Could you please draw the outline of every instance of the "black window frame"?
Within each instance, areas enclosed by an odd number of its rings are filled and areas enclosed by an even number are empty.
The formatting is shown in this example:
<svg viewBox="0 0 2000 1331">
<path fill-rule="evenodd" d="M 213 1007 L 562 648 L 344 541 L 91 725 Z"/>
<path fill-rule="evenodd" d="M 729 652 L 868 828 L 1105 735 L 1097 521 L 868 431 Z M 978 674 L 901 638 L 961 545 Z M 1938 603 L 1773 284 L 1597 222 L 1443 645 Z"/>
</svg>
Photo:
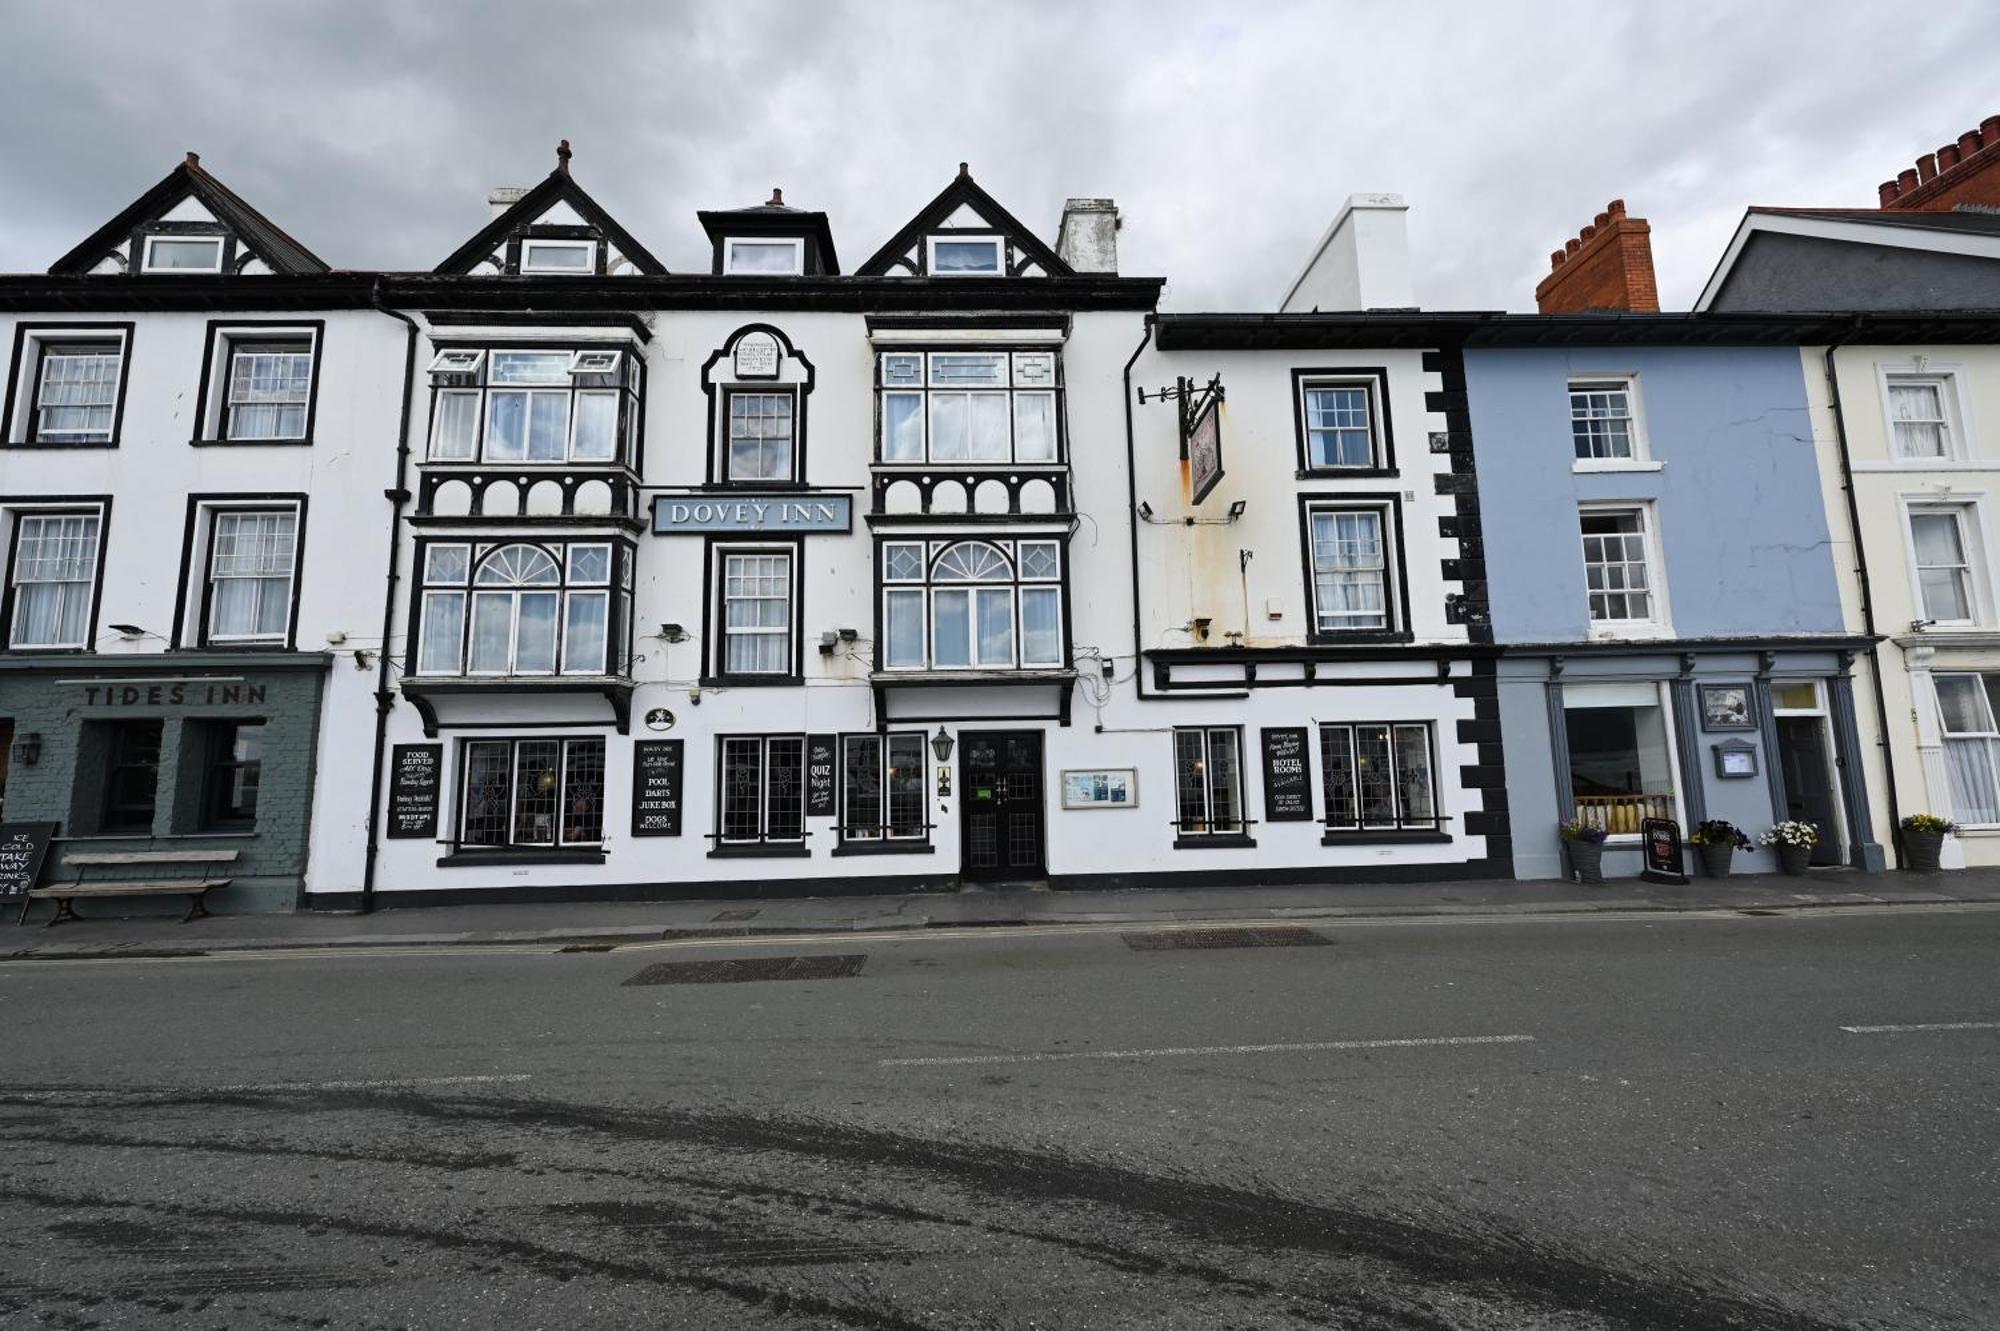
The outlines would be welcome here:
<svg viewBox="0 0 2000 1331">
<path fill-rule="evenodd" d="M 274 320 L 215 319 L 207 321 L 191 446 L 247 448 L 264 447 L 311 447 L 315 435 L 326 327 L 324 319 Z M 244 439 L 229 438 L 229 394 L 237 351 L 254 348 L 272 349 L 282 345 L 294 346 L 304 341 L 310 360 L 304 432 L 300 437 Z"/>
<path fill-rule="evenodd" d="M 1046 342 L 940 343 L 880 345 L 874 348 L 874 426 L 871 454 L 873 466 L 921 469 L 976 469 L 1067 468 L 1070 457 L 1064 347 Z M 1003 459 L 933 459 L 930 403 L 933 392 L 978 392 L 1006 394 L 1008 401 L 1008 457 Z M 1003 387 L 936 385 L 931 382 L 933 355 L 998 353 L 1006 358 L 1007 384 Z M 1054 456 L 1047 459 L 1021 459 L 1018 454 L 1017 399 L 1019 395 L 1049 393 L 1053 400 Z M 886 399 L 893 394 L 914 394 L 921 398 L 922 456 L 911 460 L 885 456 Z M 1048 386 L 1015 384 L 1015 356 L 1025 354 L 1048 354 L 1052 359 L 1051 382 Z M 887 356 L 917 355 L 923 364 L 922 384 L 887 384 L 884 367 Z"/>
<path fill-rule="evenodd" d="M 929 737 L 919 728 L 841 733 L 837 738 L 838 809 L 836 854 L 918 852 L 930 850 L 933 826 L 928 815 Z M 916 795 L 918 820 L 915 831 L 898 835 L 890 829 L 898 825 L 889 813 L 891 741 L 912 745 L 917 760 Z M 880 746 L 872 761 L 880 821 L 871 825 L 853 823 L 855 795 L 850 786 L 850 744 L 874 743 Z"/>
<path fill-rule="evenodd" d="M 456 806 L 449 845 L 458 852 L 539 855 L 555 855 L 581 852 L 600 857 L 607 843 L 606 793 L 609 743 L 604 735 L 536 734 L 464 736 L 457 744 Z M 505 841 L 471 841 L 467 836 L 470 815 L 474 750 L 482 746 L 506 746 L 508 795 Z M 520 813 L 521 745 L 557 745 L 556 785 L 553 806 L 556 822 L 550 841 L 524 841 L 517 838 Z M 571 754 L 574 746 L 596 746 L 597 837 L 571 840 L 567 835 L 570 798 Z"/>
<path fill-rule="evenodd" d="M 1257 821 L 1248 817 L 1245 726 L 1239 724 L 1214 725 L 1175 725 L 1170 732 L 1173 779 L 1175 849 L 1218 847 L 1254 847 L 1256 843 L 1250 831 Z M 1236 753 L 1234 782 L 1237 816 L 1223 823 L 1220 830 L 1214 830 L 1212 784 L 1205 776 L 1202 782 L 1203 815 L 1190 819 L 1183 805 L 1182 736 L 1199 735 L 1202 745 L 1202 761 L 1205 772 L 1213 761 L 1213 737 L 1220 732 L 1231 735 Z"/>
<path fill-rule="evenodd" d="M 131 322 L 78 322 L 74 323 L 24 323 L 16 325 L 12 354 L 0 416 L 0 446 L 44 449 L 87 449 L 120 447 L 136 326 Z M 102 441 L 42 440 L 39 436 L 39 399 L 43 362 L 49 351 L 100 344 L 113 341 L 119 348 L 119 367 L 109 439 Z"/>
<path fill-rule="evenodd" d="M 4 581 L 0 583 L 0 650 L 15 654 L 55 655 L 88 653 L 95 649 L 104 590 L 112 496 L 54 496 L 30 498 L 0 497 L 0 515 L 4 515 L 8 529 Z M 94 516 L 98 521 L 97 544 L 85 641 L 78 645 L 22 645 L 13 641 L 17 596 L 16 578 L 23 517 Z"/>
<path fill-rule="evenodd" d="M 719 427 L 712 471 L 715 484 L 731 489 L 794 488 L 803 483 L 803 385 L 773 380 L 719 383 L 721 401 L 717 416 Z M 791 416 L 790 467 L 784 476 L 766 478 L 736 477 L 732 471 L 733 403 L 738 397 L 782 397 L 790 399 Z"/>
<path fill-rule="evenodd" d="M 224 651 L 290 651 L 296 646 L 302 598 L 308 498 L 304 493 L 254 494 L 205 493 L 189 495 L 180 575 L 171 645 L 178 648 L 191 641 L 197 649 Z M 294 514 L 294 545 L 285 633 L 277 639 L 216 639 L 213 634 L 215 535 L 218 515 L 225 512 L 276 512 L 289 511 Z M 191 598 L 195 610 L 190 620 L 186 609 Z"/>
<path fill-rule="evenodd" d="M 152 835 L 158 817 L 161 773 L 165 746 L 165 720 L 158 717 L 123 717 L 106 722 L 102 791 L 98 806 L 98 833 L 105 835 Z M 128 815 L 142 806 L 137 802 L 120 801 L 121 779 L 128 773 L 147 770 L 152 773 L 152 788 L 144 803 L 144 819 Z M 153 737 L 153 750 L 150 761 L 133 759 L 128 753 L 126 741 L 131 732 L 149 727 Z"/>
<path fill-rule="evenodd" d="M 708 538 L 704 544 L 703 638 L 707 670 L 701 681 L 703 686 L 751 687 L 801 685 L 804 680 L 803 637 L 805 578 L 804 538 L 747 538 L 727 536 Z M 728 667 L 728 640 L 725 583 L 728 556 L 735 555 L 765 555 L 782 554 L 788 559 L 790 580 L 787 667 L 783 672 L 731 672 Z"/>
<path fill-rule="evenodd" d="M 1296 478 L 1301 479 L 1332 477 L 1399 477 L 1390 400 L 1388 368 L 1380 366 L 1354 367 L 1298 367 L 1291 370 L 1292 402 L 1295 428 Z M 1368 391 L 1373 449 L 1369 466 L 1316 466 L 1312 460 L 1305 406 L 1306 392 L 1313 387 L 1363 387 Z"/>
<path fill-rule="evenodd" d="M 1440 794 L 1436 725 L 1430 720 L 1345 719 L 1318 721 L 1315 725 L 1315 745 L 1320 763 L 1323 845 L 1364 844 L 1387 841 L 1449 840 L 1444 828 L 1450 817 L 1443 812 Z M 1362 820 L 1358 761 L 1359 731 L 1365 728 L 1379 728 L 1387 731 L 1392 795 L 1398 811 L 1394 823 L 1367 823 Z M 1405 817 L 1397 761 L 1398 730 L 1417 729 L 1423 734 L 1432 815 L 1425 820 Z M 1349 774 L 1352 785 L 1353 823 L 1338 821 L 1329 739 L 1332 732 L 1348 731 Z"/>
<path fill-rule="evenodd" d="M 788 857 L 809 855 L 808 843 L 814 832 L 807 825 L 806 755 L 809 739 L 803 732 L 718 733 L 714 738 L 714 828 L 707 836 L 711 846 L 709 858 L 771 856 Z M 728 835 L 728 806 L 731 745 L 758 744 L 757 834 L 753 837 Z M 773 798 L 770 781 L 772 744 L 782 743 L 796 746 L 797 835 L 772 835 Z"/>
<path fill-rule="evenodd" d="M 469 535 L 425 538 L 415 541 L 408 613 L 409 641 L 408 675 L 411 679 L 503 682 L 525 680 L 585 680 L 626 677 L 631 667 L 630 635 L 633 611 L 633 585 L 636 548 L 630 540 L 611 536 Z M 559 579 L 548 586 L 557 595 L 555 669 L 545 672 L 472 672 L 470 660 L 474 627 L 473 603 L 480 564 L 507 547 L 532 546 L 555 562 Z M 593 592 L 607 592 L 604 668 L 601 672 L 566 671 L 563 666 L 568 643 L 568 604 L 572 591 Z M 422 653 L 426 635 L 427 606 L 430 593 L 457 593 L 461 598 L 457 669 L 448 671 L 428 670 Z M 572 546 L 609 546 L 609 566 L 605 583 L 571 583 L 569 554 Z M 428 556 L 434 547 L 463 547 L 466 551 L 466 574 L 460 582 L 431 581 Z"/>
<path fill-rule="evenodd" d="M 203 831 L 253 831 L 257 823 L 257 805 L 260 792 L 263 741 L 268 731 L 268 720 L 262 717 L 207 720 L 201 723 L 205 731 L 199 828 Z M 235 808 L 223 809 L 225 798 L 233 791 L 237 775 L 247 769 L 255 773 L 250 786 L 251 796 L 247 816 Z M 236 757 L 236 742 L 245 729 L 257 730 L 257 756 L 247 760 Z"/>
<path fill-rule="evenodd" d="M 1313 491 L 1298 495 L 1301 565 L 1304 581 L 1304 602 L 1309 621 L 1307 639 L 1314 645 L 1395 643 L 1413 641 L 1402 503 L 1400 495 L 1392 492 L 1335 492 Z M 1312 522 L 1317 511 L 1378 511 L 1383 522 L 1385 555 L 1390 566 L 1384 570 L 1385 628 L 1322 630 L 1314 564 Z"/>
</svg>

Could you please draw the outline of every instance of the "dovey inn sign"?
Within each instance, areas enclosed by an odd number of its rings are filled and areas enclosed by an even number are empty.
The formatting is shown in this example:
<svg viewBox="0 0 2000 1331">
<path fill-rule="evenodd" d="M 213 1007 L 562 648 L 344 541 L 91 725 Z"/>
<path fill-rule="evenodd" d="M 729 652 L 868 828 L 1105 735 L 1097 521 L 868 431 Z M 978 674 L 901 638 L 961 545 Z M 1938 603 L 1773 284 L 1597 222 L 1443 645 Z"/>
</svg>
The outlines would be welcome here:
<svg viewBox="0 0 2000 1331">
<path fill-rule="evenodd" d="M 815 493 L 763 494 L 753 498 L 715 498 L 663 495 L 653 498 L 653 533 L 659 535 L 718 533 L 851 533 L 853 496 L 846 494 Z"/>
</svg>

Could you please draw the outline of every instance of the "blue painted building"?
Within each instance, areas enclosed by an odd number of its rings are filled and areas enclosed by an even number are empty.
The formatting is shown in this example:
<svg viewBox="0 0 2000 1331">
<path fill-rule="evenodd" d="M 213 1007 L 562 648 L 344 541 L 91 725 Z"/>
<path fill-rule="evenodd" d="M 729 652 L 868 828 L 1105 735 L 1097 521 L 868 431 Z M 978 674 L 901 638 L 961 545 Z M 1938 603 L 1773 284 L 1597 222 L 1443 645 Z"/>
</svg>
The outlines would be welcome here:
<svg viewBox="0 0 2000 1331">
<path fill-rule="evenodd" d="M 1486 570 L 1495 642 L 1516 874 L 1532 879 L 1567 872 L 1555 824 L 1575 816 L 1607 830 L 1607 873 L 1638 873 L 1642 820 L 1665 816 L 1690 829 L 1707 818 L 1728 819 L 1753 837 L 1785 817 L 1817 823 L 1823 832 L 1814 862 L 1881 866 L 1862 781 L 1850 669 L 1864 642 L 1845 632 L 1800 359 L 1795 345 L 1714 345 L 1718 329 L 1669 314 L 1618 317 L 1522 318 L 1546 331 L 1465 348 L 1466 393 L 1477 454 Z M 1768 849 L 1737 860 L 1744 870 L 1774 868 Z"/>
</svg>

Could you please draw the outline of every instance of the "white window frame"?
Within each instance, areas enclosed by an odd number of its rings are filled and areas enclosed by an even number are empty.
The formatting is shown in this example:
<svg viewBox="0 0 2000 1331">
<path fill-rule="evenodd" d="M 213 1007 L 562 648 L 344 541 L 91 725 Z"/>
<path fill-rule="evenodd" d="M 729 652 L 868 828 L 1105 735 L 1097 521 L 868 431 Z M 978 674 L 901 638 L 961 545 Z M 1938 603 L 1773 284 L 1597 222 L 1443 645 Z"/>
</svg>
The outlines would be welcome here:
<svg viewBox="0 0 2000 1331">
<path fill-rule="evenodd" d="M 1067 592 L 1060 539 L 1025 537 L 1007 540 L 970 536 L 954 540 L 893 540 L 882 543 L 878 567 L 878 602 L 882 619 L 881 668 L 886 671 L 913 672 L 940 670 L 1058 670 L 1067 666 L 1064 616 Z M 1010 569 L 1006 581 L 939 581 L 934 578 L 935 565 L 946 551 L 960 545 L 991 545 Z M 939 593 L 966 592 L 966 662 L 941 665 L 937 659 L 937 601 Z M 891 597 L 915 597 L 920 610 L 921 660 L 917 662 L 892 662 L 889 657 Z M 1057 654 L 1048 660 L 1029 660 L 1024 606 L 1027 593 L 1053 593 Z M 980 600 L 992 597 L 1005 597 L 1011 629 L 1009 658 L 1004 661 L 978 661 Z M 920 577 L 889 578 L 887 569 L 890 552 L 900 547 L 919 551 L 922 571 Z M 1053 547 L 1056 568 L 1052 574 L 1023 575 L 1021 564 L 1027 546 Z"/>
<path fill-rule="evenodd" d="M 771 485 L 796 484 L 800 478 L 799 422 L 802 400 L 798 385 L 751 383 L 727 386 L 722 389 L 720 456 L 719 475 L 724 482 L 732 484 Z M 789 433 L 785 438 L 788 465 L 778 476 L 737 476 L 734 470 L 734 405 L 738 400 L 750 398 L 784 398 L 789 404 Z"/>
<path fill-rule="evenodd" d="M 459 540 L 426 543 L 421 557 L 417 617 L 410 648 L 414 675 L 429 678 L 599 677 L 614 674 L 620 667 L 619 614 L 629 614 L 629 599 L 618 588 L 620 543 L 591 539 L 543 543 L 533 538 L 472 545 Z M 552 668 L 527 671 L 518 667 L 521 626 L 520 600 L 524 593 L 554 596 Z M 517 585 L 478 583 L 478 571 L 486 559 L 515 546 L 527 546 L 553 559 L 556 570 L 555 582 Z M 477 606 L 482 598 L 509 601 L 507 662 L 502 669 L 472 669 Z M 585 669 L 572 666 L 571 606 L 592 601 L 602 603 L 603 639 L 599 669 Z M 456 602 L 459 632 L 455 660 L 438 663 L 427 649 L 432 605 Z M 605 551 L 605 570 L 603 578 L 582 578 L 574 572 L 576 552 L 587 547 Z M 432 558 L 443 549 L 465 552 L 465 572 L 452 580 L 432 573 Z M 630 549 L 623 554 L 629 567 Z"/>
<path fill-rule="evenodd" d="M 585 348 L 509 347 L 481 348 L 448 347 L 438 350 L 431 363 L 432 374 L 477 375 L 483 364 L 488 369 L 483 383 L 435 383 L 424 457 L 425 462 L 537 469 L 567 466 L 630 466 L 635 452 L 640 383 L 635 369 L 628 382 L 604 387 L 577 382 L 577 375 L 616 374 L 628 347 Z M 523 394 L 525 414 L 521 457 L 495 457 L 490 450 L 494 420 L 492 397 L 508 393 Z M 617 408 L 611 431 L 609 456 L 580 454 L 578 449 L 579 401 L 594 397 L 611 399 Z M 560 457 L 525 457 L 532 434 L 534 400 L 537 395 L 562 395 L 566 412 L 559 442 Z M 515 353 L 566 357 L 566 369 L 543 379 L 494 382 L 489 351 L 497 357 Z M 466 451 L 448 454 L 439 451 L 445 402 L 466 397 L 473 401 L 470 444 Z M 613 357 L 612 363 L 604 369 L 591 368 L 593 357 Z"/>
<path fill-rule="evenodd" d="M 726 237 L 724 244 L 724 262 L 723 271 L 725 275 L 772 276 L 803 276 L 803 239 L 795 237 Z M 784 269 L 768 269 L 738 268 L 736 264 L 736 249 L 738 245 L 776 248 L 782 246 L 789 247 L 793 256 L 790 266 Z"/>
<path fill-rule="evenodd" d="M 615 373 L 622 353 L 618 349 L 604 348 L 580 348 L 571 353 L 570 374 L 606 374 Z"/>
<path fill-rule="evenodd" d="M 713 671 L 717 677 L 732 679 L 788 679 L 800 673 L 797 638 L 800 609 L 802 547 L 793 545 L 719 544 L 714 547 L 713 588 L 715 658 Z M 756 625 L 731 628 L 728 623 L 729 602 L 728 581 L 731 561 L 740 558 L 781 558 L 785 563 L 785 623 L 781 626 Z M 777 638 L 783 647 L 780 667 L 768 670 L 737 670 L 729 665 L 729 643 L 734 636 Z M 769 597 L 746 598 L 762 602 L 777 599 Z"/>
<path fill-rule="evenodd" d="M 446 347 L 437 350 L 428 368 L 428 373 L 477 373 L 485 358 L 486 352 L 485 348 Z"/>
<path fill-rule="evenodd" d="M 204 645 L 286 645 L 289 641 L 299 592 L 303 541 L 303 510 L 297 501 L 263 504 L 221 503 L 206 507 L 204 518 L 205 542 L 201 557 L 203 595 L 200 610 L 199 641 Z M 291 560 L 285 571 L 285 610 L 283 627 L 273 633 L 232 634 L 216 632 L 216 606 L 222 581 L 242 576 L 258 583 L 257 605 L 262 606 L 262 583 L 276 578 L 276 574 L 226 574 L 217 571 L 217 540 L 226 518 L 245 516 L 286 515 L 292 519 Z"/>
<path fill-rule="evenodd" d="M 1382 405 L 1379 399 L 1382 382 L 1371 377 L 1363 378 L 1324 375 L 1301 377 L 1297 384 L 1300 437 L 1300 464 L 1308 473 L 1349 474 L 1381 470 L 1386 466 Z M 1314 429 L 1310 396 L 1313 391 L 1360 391 L 1363 395 L 1367 416 L 1368 459 L 1359 463 L 1320 462 L 1314 458 L 1312 437 Z"/>
<path fill-rule="evenodd" d="M 101 595 L 109 512 L 105 502 L 80 505 L 28 506 L 8 509 L 6 589 L 11 608 L 6 623 L 6 648 L 10 651 L 65 651 L 86 650 L 91 648 Z M 94 546 L 87 579 L 36 579 L 68 586 L 83 586 L 86 605 L 82 618 L 84 636 L 74 641 L 27 643 L 20 641 L 21 619 L 23 613 L 21 551 L 24 523 L 37 520 L 59 520 L 85 518 L 95 522 Z"/>
<path fill-rule="evenodd" d="M 1315 637 L 1338 638 L 1361 634 L 1385 634 L 1398 632 L 1402 626 L 1399 621 L 1401 613 L 1396 520 L 1398 516 L 1392 504 L 1377 502 L 1344 502 L 1337 500 L 1311 500 L 1305 504 L 1306 588 L 1311 617 L 1310 633 Z M 1319 593 L 1315 524 L 1319 516 L 1345 513 L 1365 513 L 1375 517 L 1379 527 L 1382 556 L 1382 623 L 1377 625 L 1326 628 L 1318 598 Z"/>
<path fill-rule="evenodd" d="M 1932 671 L 1931 676 L 1931 702 L 1938 720 L 1939 741 L 1945 768 L 1946 787 L 1945 794 L 1952 807 L 1952 817 L 1963 826 L 1983 828 L 2000 826 L 2000 807 L 1996 807 L 1994 818 L 1980 819 L 1961 808 L 1952 771 L 1963 758 L 1954 756 L 1953 748 L 1963 749 L 1976 744 L 1984 749 L 1988 783 L 2000 788 L 2000 722 L 1996 722 L 1991 696 L 1986 687 L 1986 677 L 1997 672 L 1953 669 Z M 1986 718 L 1986 728 L 1979 730 L 1953 731 L 1948 728 L 1942 693 L 1938 686 L 1942 679 L 1972 679 L 1979 705 Z"/>
<path fill-rule="evenodd" d="M 1651 456 L 1640 376 L 1631 372 L 1586 373 L 1572 372 L 1567 378 L 1565 399 L 1569 410 L 1572 467 L 1575 472 L 1658 470 L 1660 466 Z M 1575 397 L 1579 392 L 1622 391 L 1626 396 L 1630 456 L 1621 458 L 1581 458 L 1574 454 Z"/>
<path fill-rule="evenodd" d="M 1971 407 L 1967 395 L 1968 367 L 1961 363 L 1936 361 L 1922 355 L 1906 362 L 1879 362 L 1875 367 L 1884 434 L 1884 457 L 1888 466 L 1911 469 L 1943 468 L 1976 460 Z M 1900 383 L 1924 383 L 1936 385 L 1944 417 L 1945 450 L 1935 457 L 1905 456 L 1898 448 L 1891 388 Z"/>
<path fill-rule="evenodd" d="M 1686 805 L 1684 790 L 1687 777 L 1681 768 L 1676 714 L 1670 688 L 1664 681 L 1639 680 L 1632 683 L 1649 689 L 1660 712 L 1664 738 L 1664 753 L 1671 790 L 1667 793 L 1671 803 L 1671 818 L 1681 822 Z M 1633 707 L 1641 704 L 1621 702 L 1591 704 L 1592 690 L 1614 691 L 1627 686 L 1604 682 L 1594 684 L 1566 685 L 1563 694 L 1563 710 L 1589 710 L 1593 707 Z M 1636 831 L 1612 833 L 1606 838 L 1610 845 L 1638 845 L 1643 843 L 1643 833 Z M 1560 778 L 1569 784 L 1562 792 L 1566 800 L 1573 800 L 1574 772 L 1565 770 Z"/>
<path fill-rule="evenodd" d="M 875 464 L 914 467 L 1059 467 L 1065 465 L 1064 395 L 1059 354 L 1054 348 L 994 349 L 975 347 L 878 350 L 876 375 L 877 409 Z M 965 401 L 967 453 L 972 447 L 972 398 L 1000 398 L 1005 404 L 1005 456 L 936 458 L 936 404 L 947 396 Z M 918 449 L 915 457 L 891 457 L 889 451 L 891 417 L 888 403 L 897 397 L 915 400 Z M 999 360 L 999 382 L 982 384 L 940 380 L 939 362 L 962 356 L 981 356 Z M 1049 429 L 1046 455 L 1023 452 L 1022 403 L 1031 400 L 1045 404 Z M 912 357 L 919 361 L 919 382 L 889 382 L 887 361 Z"/>
<path fill-rule="evenodd" d="M 220 274 L 223 270 L 226 237 L 219 235 L 186 235 L 160 234 L 143 237 L 141 273 L 148 274 L 190 275 Z M 154 266 L 153 253 L 157 243 L 186 243 L 190 242 L 213 243 L 215 259 L 213 267 L 197 268 Z"/>
<path fill-rule="evenodd" d="M 572 276 L 596 276 L 597 242 L 593 240 L 540 237 L 522 237 L 518 270 L 523 275 Z M 531 265 L 529 256 L 535 246 L 581 253 L 586 257 L 586 264 L 581 268 L 563 266 L 555 267 Z"/>
<path fill-rule="evenodd" d="M 1580 557 L 1585 555 L 1582 522 L 1586 516 L 1635 511 L 1640 516 L 1642 544 L 1648 581 L 1649 615 L 1643 619 L 1635 618 L 1600 620 L 1591 615 L 1587 555 L 1582 561 L 1584 571 L 1583 604 L 1591 638 L 1620 638 L 1665 636 L 1671 633 L 1665 566 L 1660 539 L 1657 507 L 1652 500 L 1585 501 L 1578 505 L 1578 550 Z"/>
<path fill-rule="evenodd" d="M 934 234 L 926 237 L 926 272 L 931 277 L 1006 277 L 1006 245 L 1004 237 L 996 234 Z M 994 270 L 953 270 L 948 273 L 940 272 L 936 260 L 938 247 L 942 244 L 957 244 L 962 243 L 991 244 L 995 258 Z"/>
<path fill-rule="evenodd" d="M 1903 535 L 1910 592 L 1916 619 L 1940 628 L 1972 628 L 1988 622 L 1992 619 L 1993 589 L 1984 497 L 1969 497 L 1941 500 L 1931 495 L 1905 495 L 1903 502 Z M 1953 620 L 1931 620 L 1924 596 L 1913 519 L 1920 515 L 1949 515 L 1956 520 L 1967 577 L 1966 596 L 1969 618 Z"/>
<path fill-rule="evenodd" d="M 31 446 L 67 447 L 72 446 L 106 447 L 116 445 L 120 430 L 120 416 L 129 356 L 128 335 L 122 330 L 108 332 L 98 329 L 84 329 L 73 335 L 53 326 L 34 330 L 26 340 L 18 374 L 23 385 L 22 402 L 16 413 L 21 417 L 20 442 Z M 50 358 L 103 359 L 101 347 L 109 349 L 116 366 L 112 381 L 109 424 L 100 437 L 97 431 L 58 430 L 53 438 L 41 422 Z M 9 441 L 13 442 L 14 423 L 9 421 Z"/>
<path fill-rule="evenodd" d="M 319 345 L 316 330 L 309 328 L 290 329 L 272 328 L 219 329 L 221 373 L 210 391 L 217 400 L 209 436 L 231 444 L 293 443 L 308 439 L 312 432 Z M 300 426 L 297 433 L 252 435 L 235 433 L 238 407 L 257 404 L 235 402 L 237 360 L 242 355 L 304 357 L 306 365 L 304 396 L 298 402 L 277 404 L 300 407 Z M 272 351 L 272 344 L 303 344 L 303 351 Z"/>
</svg>

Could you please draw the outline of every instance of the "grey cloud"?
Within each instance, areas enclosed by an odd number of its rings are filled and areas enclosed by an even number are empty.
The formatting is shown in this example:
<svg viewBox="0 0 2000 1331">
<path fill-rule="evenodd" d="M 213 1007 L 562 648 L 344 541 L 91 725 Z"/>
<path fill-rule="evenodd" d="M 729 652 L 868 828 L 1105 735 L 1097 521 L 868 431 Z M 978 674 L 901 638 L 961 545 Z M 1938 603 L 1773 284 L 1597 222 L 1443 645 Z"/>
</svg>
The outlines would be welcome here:
<svg viewBox="0 0 2000 1331">
<path fill-rule="evenodd" d="M 1691 302 L 1746 204 L 1868 205 L 1875 183 L 1994 111 L 1983 74 L 2000 41 L 2000 7 L 1968 0 L 1928 5 L 1921 25 L 1888 5 L 1853 3 L 1668 4 L 1060 3 L 228 3 L 181 0 L 165 32 L 154 4 L 0 4 L 0 270 L 39 271 L 195 148 L 219 176 L 336 266 L 428 269 L 482 223 L 486 188 L 539 180 L 568 136 L 582 184 L 675 269 L 706 266 L 695 209 L 758 202 L 775 183 L 792 202 L 830 212 L 844 263 L 857 264 L 969 160 L 982 184 L 1048 237 L 1065 195 L 1112 194 L 1124 210 L 1123 267 L 1169 277 L 1173 308 L 1269 308 L 1348 193 L 1391 189 L 1409 197 L 1418 298 L 1432 308 L 1526 308 L 1552 249 L 1615 195 L 1652 220 L 1664 302 Z"/>
</svg>

